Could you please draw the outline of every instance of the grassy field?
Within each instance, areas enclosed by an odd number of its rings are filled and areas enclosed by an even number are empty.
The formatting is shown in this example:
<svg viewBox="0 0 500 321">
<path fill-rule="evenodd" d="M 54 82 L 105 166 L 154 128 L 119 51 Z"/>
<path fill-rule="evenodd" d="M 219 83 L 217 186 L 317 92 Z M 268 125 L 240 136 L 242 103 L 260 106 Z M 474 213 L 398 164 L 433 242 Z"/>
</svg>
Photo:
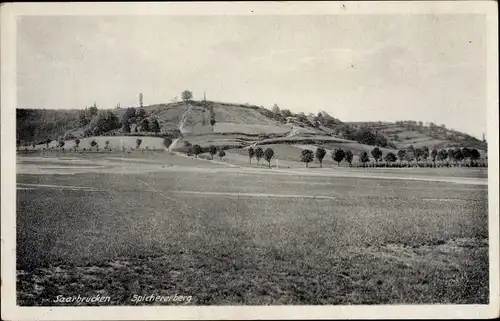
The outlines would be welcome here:
<svg viewBox="0 0 500 321">
<path fill-rule="evenodd" d="M 380 179 L 363 177 L 297 176 L 286 172 L 268 175 L 265 170 L 245 171 L 237 169 L 218 172 L 209 170 L 225 169 L 224 165 L 172 155 L 138 153 L 120 161 L 136 171 L 108 173 L 91 168 L 72 175 L 37 175 L 22 169 L 43 165 L 58 166 L 58 159 L 22 158 L 18 162 L 17 193 L 17 233 L 18 305 L 53 305 L 52 301 L 57 295 L 98 294 L 111 296 L 111 304 L 130 304 L 132 294 L 193 295 L 192 304 L 341 304 L 422 303 L 488 303 L 487 186 L 399 179 Z M 86 165 L 114 166 L 111 158 L 104 162 L 102 155 L 86 155 Z M 484 171 L 457 169 L 447 175 L 458 177 L 484 177 Z M 166 162 L 187 170 L 159 170 Z"/>
</svg>

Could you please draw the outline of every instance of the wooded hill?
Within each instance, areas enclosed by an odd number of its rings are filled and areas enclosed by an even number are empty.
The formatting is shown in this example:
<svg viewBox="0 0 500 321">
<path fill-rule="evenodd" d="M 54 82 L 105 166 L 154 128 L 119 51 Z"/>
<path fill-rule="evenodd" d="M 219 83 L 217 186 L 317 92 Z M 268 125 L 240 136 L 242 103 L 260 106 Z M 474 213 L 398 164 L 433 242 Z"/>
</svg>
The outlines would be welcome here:
<svg viewBox="0 0 500 321">
<path fill-rule="evenodd" d="M 304 142 L 322 144 L 344 140 L 365 145 L 383 147 L 389 149 L 398 149 L 411 147 L 446 148 L 461 147 L 476 148 L 484 152 L 488 149 L 486 142 L 461 132 L 447 128 L 443 125 L 413 121 L 401 121 L 393 123 L 383 122 L 343 122 L 324 112 L 316 114 L 293 113 L 286 109 L 281 109 L 275 105 L 272 109 L 246 104 L 234 104 L 210 101 L 190 101 L 137 107 L 106 109 L 99 109 L 95 104 L 82 110 L 63 110 L 17 109 L 17 145 L 30 145 L 34 142 L 39 143 L 49 140 L 67 140 L 92 136 L 121 136 L 125 135 L 169 137 L 173 138 L 193 136 L 202 141 L 207 137 L 214 140 L 214 136 L 227 138 L 235 135 L 244 140 L 259 141 L 272 140 L 269 142 L 291 144 Z"/>
</svg>

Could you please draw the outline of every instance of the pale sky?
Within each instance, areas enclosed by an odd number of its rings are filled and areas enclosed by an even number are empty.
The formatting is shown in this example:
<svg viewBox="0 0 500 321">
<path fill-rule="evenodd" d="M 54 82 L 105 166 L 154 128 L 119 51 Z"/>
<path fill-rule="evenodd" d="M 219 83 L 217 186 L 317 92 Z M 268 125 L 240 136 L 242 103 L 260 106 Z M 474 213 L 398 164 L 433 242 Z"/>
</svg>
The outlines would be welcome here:
<svg viewBox="0 0 500 321">
<path fill-rule="evenodd" d="M 316 113 L 322 109 L 342 121 L 390 121 L 403 120 L 430 121 L 480 137 L 486 130 L 486 22 L 483 15 L 335 15 L 305 16 L 217 16 L 41 17 L 24 17 L 18 21 L 17 84 L 18 108 L 80 109 L 97 102 L 99 108 L 137 106 L 139 93 L 144 93 L 144 105 L 168 102 L 187 88 L 193 92 L 195 99 L 202 99 L 205 91 L 209 100 L 255 104 L 270 108 L 275 103 L 294 112 Z"/>
</svg>

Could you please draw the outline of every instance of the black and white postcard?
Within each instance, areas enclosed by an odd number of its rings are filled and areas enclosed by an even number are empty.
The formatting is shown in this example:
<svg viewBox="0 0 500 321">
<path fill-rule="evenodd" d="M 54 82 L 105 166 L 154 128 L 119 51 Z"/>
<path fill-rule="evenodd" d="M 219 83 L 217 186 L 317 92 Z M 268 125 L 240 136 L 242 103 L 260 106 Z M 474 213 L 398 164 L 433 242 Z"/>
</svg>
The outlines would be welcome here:
<svg viewBox="0 0 500 321">
<path fill-rule="evenodd" d="M 154 319 L 434 318 L 495 317 L 499 314 L 498 119 L 498 3 L 491 1 L 421 2 L 282 2 L 86 3 L 10 3 L 1 6 L 2 285 L 2 318 L 7 320 Z"/>
</svg>

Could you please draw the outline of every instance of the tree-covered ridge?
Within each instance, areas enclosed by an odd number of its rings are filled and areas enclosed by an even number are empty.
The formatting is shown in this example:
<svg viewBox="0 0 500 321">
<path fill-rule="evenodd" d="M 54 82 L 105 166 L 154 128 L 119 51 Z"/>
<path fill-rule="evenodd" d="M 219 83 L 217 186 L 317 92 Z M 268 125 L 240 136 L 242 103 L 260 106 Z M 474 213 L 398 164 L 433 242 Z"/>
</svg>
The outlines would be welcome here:
<svg viewBox="0 0 500 321">
<path fill-rule="evenodd" d="M 180 135 L 179 126 L 187 116 L 202 119 L 203 125 L 211 131 L 221 119 L 219 112 L 223 111 L 223 119 L 237 118 L 236 124 L 255 125 L 255 121 L 293 128 L 290 133 L 280 134 L 291 136 L 293 131 L 306 135 L 316 135 L 331 136 L 357 142 L 361 144 L 398 150 L 410 146 L 434 148 L 464 147 L 487 150 L 486 141 L 482 141 L 471 136 L 454 130 L 447 129 L 445 125 L 439 125 L 414 121 L 399 121 L 394 123 L 382 122 L 355 122 L 345 123 L 323 111 L 316 114 L 294 113 L 275 104 L 270 109 L 260 106 L 245 104 L 234 104 L 202 100 L 193 100 L 193 93 L 187 90 L 181 94 L 183 101 L 143 106 L 143 96 L 138 97 L 141 106 L 109 109 L 101 109 L 95 104 L 80 110 L 58 110 L 20 109 L 16 110 L 18 143 L 23 145 L 50 140 L 72 139 L 78 137 L 120 135 L 163 136 L 176 137 Z M 222 120 L 222 122 L 231 122 L 231 120 Z"/>
</svg>

